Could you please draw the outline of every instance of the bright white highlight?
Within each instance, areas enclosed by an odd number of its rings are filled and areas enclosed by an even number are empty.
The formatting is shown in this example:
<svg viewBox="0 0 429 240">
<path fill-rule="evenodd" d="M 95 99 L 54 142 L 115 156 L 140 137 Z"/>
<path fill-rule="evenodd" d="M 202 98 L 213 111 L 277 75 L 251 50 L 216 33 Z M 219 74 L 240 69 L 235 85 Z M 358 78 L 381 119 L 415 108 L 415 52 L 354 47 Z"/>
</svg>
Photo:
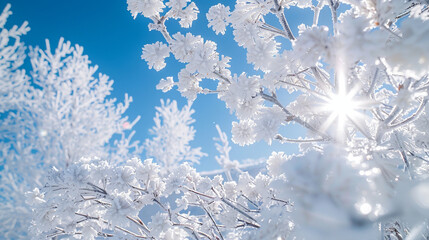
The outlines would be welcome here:
<svg viewBox="0 0 429 240">
<path fill-rule="evenodd" d="M 40 136 L 43 137 L 47 136 L 48 134 L 49 133 L 45 130 L 41 130 L 40 132 Z"/>
<path fill-rule="evenodd" d="M 0 235 L 4 239 L 96 239 L 100 238 L 169 240 L 184 239 L 230 240 L 235 239 L 308 239 L 315 240 L 338 239 L 428 239 L 429 195 L 428 167 L 429 119 L 429 46 L 428 1 L 346 0 L 236 0 L 235 6 L 214 5 L 205 16 L 216 33 L 232 32 L 222 39 L 207 40 L 200 36 L 201 29 L 186 30 L 169 27 L 171 20 L 188 29 L 199 14 L 196 4 L 190 0 L 126 0 L 132 16 L 142 15 L 150 19 L 147 28 L 163 39 L 143 46 L 142 57 L 156 72 L 164 68 L 168 57 L 174 58 L 177 66 L 172 68 L 177 74 L 159 81 L 156 88 L 165 92 L 175 87 L 189 103 L 180 109 L 175 101 L 162 101 L 156 112 L 150 138 L 141 143 L 131 140 L 136 131 L 131 130 L 138 120 L 131 121 L 123 114 L 133 99 L 126 94 L 124 104 L 108 97 L 114 83 L 101 73 L 96 77 L 97 69 L 83 53 L 83 48 L 61 40 L 56 50 L 47 42 L 45 51 L 35 45 L 29 52 L 19 38 L 29 30 L 25 23 L 7 30 L 6 20 L 11 13 L 9 3 L 0 15 L 0 190 Z M 212 94 L 224 103 L 237 122 L 232 122 L 232 142 L 246 146 L 260 141 L 298 144 L 299 152 L 288 145 L 260 147 L 270 151 L 280 148 L 296 154 L 272 151 L 271 155 L 246 153 L 251 159 L 231 160 L 232 148 L 225 133 L 216 125 L 219 135 L 215 144 L 218 154 L 213 157 L 222 169 L 201 173 L 191 165 L 206 156 L 192 142 L 195 134 L 192 104 L 198 95 Z M 236 53 L 224 48 L 233 38 L 243 50 L 248 58 L 238 63 L 253 65 L 253 70 L 237 73 L 230 63 Z M 296 11 L 291 7 L 313 12 L 313 21 L 303 15 L 298 35 L 285 18 Z M 209 133 L 218 118 L 209 114 L 200 125 Z M 325 8 L 330 8 L 333 22 L 318 21 Z M 31 70 L 22 65 L 26 56 L 31 62 Z M 142 147 L 148 159 L 140 160 Z M 151 111 L 141 108 L 146 118 Z M 251 147 L 236 149 L 242 153 Z"/>
<path fill-rule="evenodd" d="M 324 111 L 329 115 L 321 128 L 323 132 L 324 131 L 328 130 L 331 126 L 335 126 L 336 131 L 335 132 L 337 139 L 343 139 L 347 135 L 346 130 L 346 123 L 349 122 L 355 124 L 354 121 L 360 116 L 358 111 L 360 104 L 355 98 L 356 89 L 352 89 L 352 90 L 348 92 L 344 89 L 344 90 L 337 94 L 333 93 L 329 94 L 327 99 L 322 107 L 322 111 Z"/>
<path fill-rule="evenodd" d="M 329 111 L 332 111 L 335 115 L 342 116 L 349 116 L 353 114 L 356 108 L 356 104 L 351 97 L 343 94 L 338 94 L 340 95 L 334 95 L 330 100 L 327 107 Z"/>
<path fill-rule="evenodd" d="M 429 207 L 429 199 L 426 197 L 429 196 L 429 184 L 427 183 L 423 183 L 418 185 L 411 190 L 411 196 L 418 206 L 424 209 L 428 209 Z"/>
<path fill-rule="evenodd" d="M 372 210 L 372 206 L 368 203 L 363 203 L 363 204 L 359 206 L 359 210 L 361 214 L 365 215 L 369 214 Z"/>
</svg>

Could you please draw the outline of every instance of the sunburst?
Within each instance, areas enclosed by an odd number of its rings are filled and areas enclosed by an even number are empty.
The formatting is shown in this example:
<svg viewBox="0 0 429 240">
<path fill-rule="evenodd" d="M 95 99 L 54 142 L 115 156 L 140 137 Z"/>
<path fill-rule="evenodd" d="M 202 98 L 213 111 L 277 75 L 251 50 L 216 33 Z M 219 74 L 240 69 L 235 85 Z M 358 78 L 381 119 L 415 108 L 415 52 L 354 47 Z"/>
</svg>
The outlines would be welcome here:
<svg viewBox="0 0 429 240">
<path fill-rule="evenodd" d="M 348 91 L 345 87 L 341 88 L 337 91 L 333 91 L 324 98 L 321 107 L 321 111 L 327 114 L 327 118 L 323 123 L 320 131 L 325 132 L 329 129 L 334 129 L 335 139 L 343 141 L 348 137 L 347 127 L 352 126 L 366 137 L 368 138 L 372 138 L 365 124 L 365 114 L 363 114 L 361 110 L 368 108 L 371 104 L 368 100 L 363 100 L 358 95 L 360 88 L 356 86 Z"/>
</svg>

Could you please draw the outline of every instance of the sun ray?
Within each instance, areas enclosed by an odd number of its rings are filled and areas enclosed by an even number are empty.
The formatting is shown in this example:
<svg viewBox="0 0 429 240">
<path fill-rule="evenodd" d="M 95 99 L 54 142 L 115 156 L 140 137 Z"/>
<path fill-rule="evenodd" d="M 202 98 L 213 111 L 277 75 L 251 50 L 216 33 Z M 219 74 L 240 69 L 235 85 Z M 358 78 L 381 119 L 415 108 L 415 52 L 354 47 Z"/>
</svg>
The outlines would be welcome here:
<svg viewBox="0 0 429 240">
<path fill-rule="evenodd" d="M 322 132 L 326 132 L 330 127 L 336 119 L 338 117 L 334 114 L 330 114 L 326 120 L 327 121 L 324 121 L 320 128 L 321 133 Z"/>
<path fill-rule="evenodd" d="M 328 93 L 326 98 L 320 98 L 323 102 L 318 110 L 323 114 L 327 116 L 320 127 L 321 131 L 329 134 L 340 142 L 345 141 L 348 136 L 348 127 L 352 127 L 364 135 L 367 139 L 373 139 L 365 124 L 365 114 L 361 110 L 368 109 L 372 104 L 366 100 L 365 102 L 358 96 L 361 89 L 360 85 L 354 85 L 352 88 L 348 88 L 345 83 L 339 83 L 342 81 L 339 81 L 337 90 L 333 89 L 331 93 Z"/>
</svg>

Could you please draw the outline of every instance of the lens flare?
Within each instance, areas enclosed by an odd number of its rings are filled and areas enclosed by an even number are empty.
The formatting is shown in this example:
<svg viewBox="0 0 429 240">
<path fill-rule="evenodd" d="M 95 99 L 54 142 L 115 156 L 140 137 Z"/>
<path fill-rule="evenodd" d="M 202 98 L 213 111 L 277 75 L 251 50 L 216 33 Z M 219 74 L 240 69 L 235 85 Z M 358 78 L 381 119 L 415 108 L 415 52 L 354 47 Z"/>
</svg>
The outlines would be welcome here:
<svg viewBox="0 0 429 240">
<path fill-rule="evenodd" d="M 344 116 L 348 116 L 352 115 L 355 111 L 356 109 L 356 102 L 349 96 L 342 94 L 338 94 L 340 95 L 333 95 L 327 104 L 327 110 L 332 112 L 332 113 L 342 117 Z"/>
<path fill-rule="evenodd" d="M 330 134 L 334 134 L 337 140 L 344 141 L 347 135 L 347 126 L 353 126 L 369 138 L 372 137 L 367 132 L 363 122 L 364 117 L 359 110 L 366 108 L 365 102 L 359 100 L 358 96 L 356 96 L 359 89 L 357 88 L 353 88 L 348 91 L 343 90 L 338 92 L 333 92 L 327 95 L 323 102 L 321 109 L 323 113 L 327 114 L 327 119 L 322 123 L 321 130 L 324 132 L 333 130 L 335 131 Z"/>
<path fill-rule="evenodd" d="M 368 203 L 364 203 L 360 205 L 359 208 L 360 213 L 364 215 L 368 215 L 372 210 L 372 206 Z"/>
</svg>

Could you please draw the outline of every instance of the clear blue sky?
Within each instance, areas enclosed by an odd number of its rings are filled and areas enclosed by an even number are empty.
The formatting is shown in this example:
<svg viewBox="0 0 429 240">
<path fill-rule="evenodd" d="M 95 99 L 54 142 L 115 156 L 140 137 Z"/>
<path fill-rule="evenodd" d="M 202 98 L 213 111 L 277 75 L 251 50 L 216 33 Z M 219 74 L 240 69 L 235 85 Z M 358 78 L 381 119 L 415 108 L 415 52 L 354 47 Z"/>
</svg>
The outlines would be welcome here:
<svg viewBox="0 0 429 240">
<path fill-rule="evenodd" d="M 84 47 L 84 52 L 94 64 L 99 65 L 99 71 L 109 76 L 114 81 L 112 97 L 122 100 L 126 92 L 135 99 L 127 113 L 132 120 L 139 114 L 142 118 L 135 127 L 136 134 L 134 139 L 142 141 L 149 137 L 148 129 L 152 127 L 155 113 L 154 107 L 160 105 L 160 99 L 173 99 L 179 101 L 179 106 L 183 106 L 187 101 L 176 91 L 164 93 L 155 89 L 156 85 L 161 78 L 172 76 L 177 80 L 177 73 L 183 67 L 171 56 L 167 60 L 167 67 L 159 72 L 149 70 L 145 61 L 140 59 L 142 45 L 163 40 L 161 34 L 153 31 L 149 32 L 147 26 L 149 20 L 140 15 L 134 21 L 127 9 L 126 0 L 75 0 L 71 1 L 45 0 L 32 1 L 26 0 L 11 0 L 13 14 L 8 20 L 8 25 L 19 24 L 28 20 L 31 30 L 22 40 L 28 45 L 45 47 L 45 39 L 49 39 L 54 47 L 61 36 L 73 44 L 78 44 Z M 235 119 L 226 108 L 223 102 L 219 101 L 215 95 L 200 95 L 192 106 L 196 112 L 193 116 L 196 120 L 194 127 L 197 131 L 195 139 L 192 144 L 195 147 L 200 146 L 209 156 L 201 160 L 201 164 L 196 168 L 203 171 L 219 168 L 213 157 L 217 154 L 212 138 L 218 136 L 214 125 L 218 123 L 230 138 L 231 123 Z M 213 31 L 207 28 L 207 22 L 205 14 L 210 6 L 219 2 L 229 6 L 233 10 L 233 0 L 223 0 L 219 1 L 197 0 L 195 2 L 200 9 L 199 18 L 189 30 L 179 30 L 179 24 L 173 19 L 166 25 L 171 33 L 189 31 L 196 35 L 201 35 L 205 38 L 222 44 L 218 46 L 218 53 L 232 57 L 232 72 L 239 74 L 244 71 L 254 73 L 251 66 L 246 64 L 246 58 L 244 49 L 238 47 L 232 39 L 232 32 L 230 27 L 225 36 L 215 35 Z M 271 147 L 263 142 L 247 147 L 241 147 L 230 142 L 233 148 L 231 155 L 232 159 L 241 160 L 249 158 L 256 159 L 269 156 L 273 150 L 291 153 L 298 151 L 296 145 L 274 143 Z M 285 13 L 293 30 L 297 35 L 297 25 L 303 22 L 310 25 L 311 19 L 308 11 L 294 9 Z M 287 129 L 289 138 L 298 136 L 296 126 Z M 329 16 L 326 7 L 321 15 Z M 1 1 L 0 8 L 4 8 L 6 2 Z M 321 22 L 327 21 L 326 16 Z"/>
</svg>

